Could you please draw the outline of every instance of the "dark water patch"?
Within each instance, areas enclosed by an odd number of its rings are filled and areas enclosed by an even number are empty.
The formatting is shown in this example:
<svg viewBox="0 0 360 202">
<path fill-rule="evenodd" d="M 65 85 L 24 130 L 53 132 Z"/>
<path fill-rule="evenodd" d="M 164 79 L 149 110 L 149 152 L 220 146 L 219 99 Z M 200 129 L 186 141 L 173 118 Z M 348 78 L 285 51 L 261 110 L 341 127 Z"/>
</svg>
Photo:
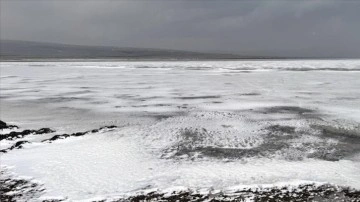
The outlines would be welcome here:
<svg viewBox="0 0 360 202">
<path fill-rule="evenodd" d="M 296 186 L 296 187 L 288 186 L 258 187 L 243 188 L 233 192 L 227 193 L 222 191 L 218 192 L 200 193 L 191 189 L 183 191 L 175 191 L 171 193 L 152 192 L 145 194 L 140 194 L 126 198 L 118 199 L 114 201 L 120 202 L 131 201 L 129 202 L 150 201 L 188 201 L 199 202 L 204 201 L 219 202 L 242 201 L 270 202 L 283 201 L 355 201 L 360 201 L 360 191 L 352 188 L 343 186 L 343 187 L 330 184 L 317 185 L 315 184 L 309 183 Z"/>
<path fill-rule="evenodd" d="M 200 99 L 212 99 L 221 98 L 221 96 L 217 95 L 209 95 L 207 96 L 190 96 L 178 97 L 175 98 L 185 100 Z"/>
</svg>

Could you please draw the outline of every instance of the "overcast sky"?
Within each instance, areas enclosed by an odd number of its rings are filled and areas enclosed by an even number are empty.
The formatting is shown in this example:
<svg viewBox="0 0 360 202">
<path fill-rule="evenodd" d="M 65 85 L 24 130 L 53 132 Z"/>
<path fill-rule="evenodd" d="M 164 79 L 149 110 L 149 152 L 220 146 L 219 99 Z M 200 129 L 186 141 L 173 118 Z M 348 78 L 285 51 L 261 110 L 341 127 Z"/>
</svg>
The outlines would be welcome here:
<svg viewBox="0 0 360 202">
<path fill-rule="evenodd" d="M 56 42 L 70 44 L 157 48 L 204 51 L 211 52 L 233 52 L 247 55 L 298 56 L 321 56 L 348 57 L 360 56 L 360 1 L 341 0 L 335 1 L 324 0 L 294 1 L 236 1 L 224 0 L 192 1 L 188 0 L 148 1 L 135 0 L 131 1 L 115 0 L 111 1 L 89 0 L 1 0 L 1 14 L 0 35 L 1 39 L 10 39 L 36 41 Z"/>
</svg>

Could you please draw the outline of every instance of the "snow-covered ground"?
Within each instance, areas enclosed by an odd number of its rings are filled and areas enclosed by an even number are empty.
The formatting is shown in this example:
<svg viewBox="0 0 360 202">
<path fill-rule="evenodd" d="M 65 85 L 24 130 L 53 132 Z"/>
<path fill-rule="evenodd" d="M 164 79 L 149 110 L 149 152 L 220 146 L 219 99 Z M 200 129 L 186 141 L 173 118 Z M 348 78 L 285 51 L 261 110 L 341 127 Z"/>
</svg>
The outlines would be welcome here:
<svg viewBox="0 0 360 202">
<path fill-rule="evenodd" d="M 328 183 L 360 189 L 360 60 L 267 60 L 250 61 L 217 61 L 127 62 L 123 61 L 63 62 L 1 62 L 0 94 L 1 98 L 1 120 L 20 127 L 16 131 L 48 127 L 57 131 L 50 134 L 30 135 L 14 140 L 1 140 L 1 149 L 8 149 L 18 140 L 29 141 L 20 148 L 1 154 L 1 167 L 18 176 L 27 176 L 43 184 L 46 190 L 42 197 L 66 197 L 70 200 L 110 198 L 143 190 L 175 190 L 180 189 L 207 190 L 233 190 L 240 186 L 257 186 L 265 184 L 296 184 L 304 182 Z M 42 141 L 58 134 L 88 131 L 107 125 L 115 125 L 119 128 L 85 134 L 81 136 L 62 139 L 49 143 Z M 1 134 L 10 132 L 3 130 Z"/>
</svg>

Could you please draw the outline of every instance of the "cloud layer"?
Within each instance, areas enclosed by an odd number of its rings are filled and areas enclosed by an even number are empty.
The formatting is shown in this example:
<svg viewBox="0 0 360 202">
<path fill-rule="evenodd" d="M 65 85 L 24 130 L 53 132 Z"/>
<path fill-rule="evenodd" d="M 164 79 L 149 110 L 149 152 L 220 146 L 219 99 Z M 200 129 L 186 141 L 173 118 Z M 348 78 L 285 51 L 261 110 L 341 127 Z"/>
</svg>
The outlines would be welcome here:
<svg viewBox="0 0 360 202">
<path fill-rule="evenodd" d="M 181 0 L 157 1 L 108 1 L 88 0 L 66 1 L 44 0 L 1 0 L 0 39 L 11 39 L 54 42 L 85 45 L 100 45 L 130 47 L 159 48 L 203 51 L 214 52 L 229 52 L 250 55 L 335 57 L 353 57 L 360 56 L 360 1 L 283 1 L 232 1 L 228 0 L 192 1 Z"/>
</svg>

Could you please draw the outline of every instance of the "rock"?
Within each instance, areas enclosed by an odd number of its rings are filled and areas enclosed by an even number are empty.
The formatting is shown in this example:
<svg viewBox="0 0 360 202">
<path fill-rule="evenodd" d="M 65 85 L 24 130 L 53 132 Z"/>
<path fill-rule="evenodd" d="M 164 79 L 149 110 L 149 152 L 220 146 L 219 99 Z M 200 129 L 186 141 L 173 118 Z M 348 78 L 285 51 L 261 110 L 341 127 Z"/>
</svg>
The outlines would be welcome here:
<svg viewBox="0 0 360 202">
<path fill-rule="evenodd" d="M 42 128 L 38 130 L 24 130 L 20 132 L 13 131 L 8 134 L 4 134 L 0 136 L 0 141 L 5 139 L 8 140 L 15 140 L 13 139 L 21 138 L 28 135 L 33 134 L 39 135 L 40 134 L 52 133 L 56 131 L 49 128 Z"/>
<path fill-rule="evenodd" d="M 16 149 L 18 149 L 23 148 L 23 144 L 29 143 L 31 142 L 25 141 L 19 141 L 17 142 L 12 146 L 6 149 L 0 150 L 0 153 L 6 153 L 11 150 Z"/>
<path fill-rule="evenodd" d="M 0 130 L 4 129 L 8 129 L 17 128 L 19 127 L 15 125 L 9 125 L 4 122 L 0 120 Z"/>
</svg>

